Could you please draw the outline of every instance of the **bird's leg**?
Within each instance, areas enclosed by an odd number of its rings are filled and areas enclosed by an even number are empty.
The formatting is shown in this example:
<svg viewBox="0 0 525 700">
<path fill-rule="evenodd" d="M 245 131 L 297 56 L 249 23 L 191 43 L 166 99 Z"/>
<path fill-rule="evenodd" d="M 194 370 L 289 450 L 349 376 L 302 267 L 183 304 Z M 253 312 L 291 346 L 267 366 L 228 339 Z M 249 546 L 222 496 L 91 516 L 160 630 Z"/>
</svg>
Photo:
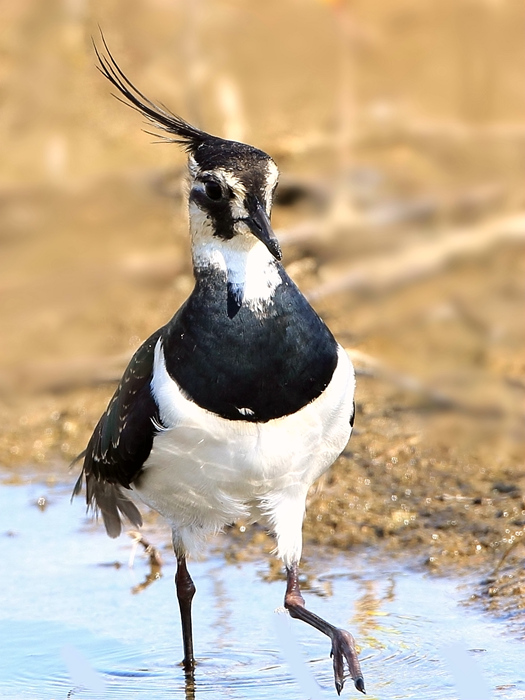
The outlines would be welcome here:
<svg viewBox="0 0 525 700">
<path fill-rule="evenodd" d="M 331 639 L 332 643 L 331 655 L 333 659 L 335 685 L 338 695 L 342 691 L 344 683 L 344 667 L 346 662 L 350 676 L 353 680 L 357 690 L 365 693 L 364 682 L 352 635 L 343 629 L 337 628 L 313 613 L 306 608 L 300 589 L 298 578 L 298 568 L 296 563 L 287 568 L 287 587 L 285 597 L 285 606 L 293 618 L 299 619 L 314 627 Z"/>
<path fill-rule="evenodd" d="M 180 611 L 182 631 L 184 654 L 183 665 L 186 672 L 193 672 L 195 662 L 193 650 L 192 619 L 191 610 L 192 600 L 196 590 L 194 583 L 187 569 L 185 555 L 177 555 L 177 570 L 175 576 L 175 582 Z"/>
</svg>

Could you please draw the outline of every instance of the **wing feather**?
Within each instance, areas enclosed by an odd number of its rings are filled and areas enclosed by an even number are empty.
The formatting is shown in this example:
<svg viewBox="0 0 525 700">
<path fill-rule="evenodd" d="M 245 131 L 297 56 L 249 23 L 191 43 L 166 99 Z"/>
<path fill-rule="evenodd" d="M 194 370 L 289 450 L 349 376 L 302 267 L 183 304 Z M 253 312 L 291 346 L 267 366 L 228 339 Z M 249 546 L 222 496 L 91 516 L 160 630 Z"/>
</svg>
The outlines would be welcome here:
<svg viewBox="0 0 525 700">
<path fill-rule="evenodd" d="M 142 518 L 136 506 L 123 489 L 128 489 L 139 474 L 150 453 L 154 437 L 161 425 L 158 408 L 151 392 L 151 384 L 155 346 L 164 329 L 159 329 L 134 354 L 106 410 L 96 426 L 86 449 L 73 463 L 83 458 L 83 468 L 73 490 L 73 496 L 80 494 L 84 478 L 86 485 L 86 501 L 88 508 L 101 513 L 108 536 L 117 537 L 122 530 L 122 515 L 138 528 L 142 524 Z"/>
</svg>

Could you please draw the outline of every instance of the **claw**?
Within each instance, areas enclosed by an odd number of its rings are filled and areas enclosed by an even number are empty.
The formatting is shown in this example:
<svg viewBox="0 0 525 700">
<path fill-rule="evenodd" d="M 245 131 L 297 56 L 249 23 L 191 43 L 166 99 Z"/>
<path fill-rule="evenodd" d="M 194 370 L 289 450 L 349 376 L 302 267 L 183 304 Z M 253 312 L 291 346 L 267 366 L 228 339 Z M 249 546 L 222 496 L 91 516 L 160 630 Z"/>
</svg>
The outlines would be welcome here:
<svg viewBox="0 0 525 700">
<path fill-rule="evenodd" d="M 335 685 L 338 695 L 340 695 L 344 685 L 344 664 L 343 657 L 339 649 L 334 649 L 335 643 L 335 639 L 333 645 L 331 652 L 331 656 L 333 660 L 334 677 Z"/>
<path fill-rule="evenodd" d="M 364 684 L 364 679 L 361 677 L 357 677 L 354 681 L 355 687 L 356 689 L 364 694 L 366 694 L 366 692 Z"/>
<path fill-rule="evenodd" d="M 366 694 L 364 683 L 355 648 L 353 637 L 346 630 L 337 629 L 332 638 L 332 643 L 331 656 L 333 660 L 334 677 L 336 692 L 340 695 L 344 685 L 345 663 L 347 664 L 350 677 L 354 680 L 355 688 L 364 694 Z"/>
</svg>

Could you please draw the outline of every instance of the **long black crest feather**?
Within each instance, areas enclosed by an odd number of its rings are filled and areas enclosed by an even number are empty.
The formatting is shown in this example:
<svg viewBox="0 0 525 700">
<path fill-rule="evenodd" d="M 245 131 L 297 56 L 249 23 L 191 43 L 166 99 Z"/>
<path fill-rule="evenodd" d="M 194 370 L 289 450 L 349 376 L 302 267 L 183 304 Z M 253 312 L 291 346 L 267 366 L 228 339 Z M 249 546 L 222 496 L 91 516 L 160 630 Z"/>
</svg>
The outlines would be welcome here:
<svg viewBox="0 0 525 700">
<path fill-rule="evenodd" d="M 124 99 L 115 94 L 116 99 L 131 107 L 143 115 L 156 127 L 168 132 L 172 136 L 165 139 L 183 145 L 186 151 L 192 153 L 202 144 L 215 140 L 214 136 L 200 130 L 173 113 L 163 105 L 156 104 L 144 95 L 126 76 L 120 68 L 110 51 L 102 32 L 100 32 L 106 56 L 101 52 L 92 38 L 93 45 L 99 64 L 97 68 L 112 85 L 117 89 Z"/>
</svg>

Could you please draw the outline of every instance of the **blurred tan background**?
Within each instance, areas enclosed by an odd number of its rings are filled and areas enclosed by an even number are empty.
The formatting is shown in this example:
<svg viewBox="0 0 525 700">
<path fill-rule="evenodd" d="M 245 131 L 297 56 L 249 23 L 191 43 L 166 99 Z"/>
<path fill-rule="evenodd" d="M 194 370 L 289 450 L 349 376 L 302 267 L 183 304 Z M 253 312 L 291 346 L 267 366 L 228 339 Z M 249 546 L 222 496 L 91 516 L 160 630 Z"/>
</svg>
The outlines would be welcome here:
<svg viewBox="0 0 525 700">
<path fill-rule="evenodd" d="M 357 430 L 345 456 L 315 495 L 316 531 L 306 529 L 307 536 L 342 547 L 382 540 L 424 552 L 431 564 L 498 555 L 522 541 L 525 508 L 519 479 L 523 477 L 524 277 L 525 44 L 523 38 L 525 7 L 520 0 L 361 0 L 332 2 L 317 0 L 119 0 L 5 0 L 1 3 L 0 66 L 0 329 L 0 463 L 16 477 L 18 467 L 31 466 L 66 475 L 65 466 L 84 446 L 132 351 L 174 312 L 192 287 L 184 194 L 184 156 L 175 145 L 152 144 L 140 116 L 111 98 L 111 87 L 96 69 L 91 36 L 100 44 L 98 24 L 123 71 L 143 92 L 211 133 L 251 143 L 271 153 L 283 175 L 273 220 L 283 244 L 287 268 L 352 355 L 359 373 Z"/>
</svg>

